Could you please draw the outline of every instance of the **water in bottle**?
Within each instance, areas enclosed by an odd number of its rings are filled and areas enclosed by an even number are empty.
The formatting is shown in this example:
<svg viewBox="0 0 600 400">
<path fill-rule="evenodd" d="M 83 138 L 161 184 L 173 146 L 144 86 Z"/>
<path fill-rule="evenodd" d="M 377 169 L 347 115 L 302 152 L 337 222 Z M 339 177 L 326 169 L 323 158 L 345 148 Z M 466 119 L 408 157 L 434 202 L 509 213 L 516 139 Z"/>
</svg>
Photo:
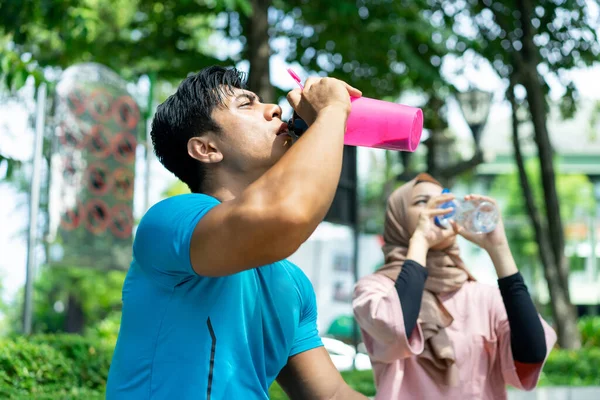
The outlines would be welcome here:
<svg viewBox="0 0 600 400">
<path fill-rule="evenodd" d="M 441 204 L 440 208 L 452 208 L 452 211 L 445 215 L 435 217 L 435 224 L 444 228 L 450 228 L 450 221 L 454 221 L 460 226 L 471 233 L 482 234 L 488 233 L 494 230 L 497 226 L 499 215 L 496 205 L 488 201 L 457 199 Z"/>
</svg>

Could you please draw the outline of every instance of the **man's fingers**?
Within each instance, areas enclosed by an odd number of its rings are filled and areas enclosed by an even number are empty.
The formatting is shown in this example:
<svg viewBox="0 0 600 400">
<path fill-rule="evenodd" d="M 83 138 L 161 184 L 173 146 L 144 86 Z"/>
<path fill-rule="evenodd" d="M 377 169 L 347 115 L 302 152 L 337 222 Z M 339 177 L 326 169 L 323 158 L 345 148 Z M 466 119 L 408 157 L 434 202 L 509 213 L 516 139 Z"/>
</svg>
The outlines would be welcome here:
<svg viewBox="0 0 600 400">
<path fill-rule="evenodd" d="M 302 91 L 298 88 L 297 88 L 287 93 L 287 99 L 289 103 L 292 107 L 293 109 L 297 109 L 297 107 L 299 104 L 301 100 Z"/>
<path fill-rule="evenodd" d="M 305 81 L 304 86 L 304 90 L 306 90 L 310 89 L 311 86 L 322 79 L 324 78 L 316 77 L 310 77 Z"/>
<path fill-rule="evenodd" d="M 363 92 L 358 89 L 353 87 L 345 82 L 341 81 L 344 85 L 348 91 L 349 95 L 352 97 L 361 97 Z"/>
</svg>

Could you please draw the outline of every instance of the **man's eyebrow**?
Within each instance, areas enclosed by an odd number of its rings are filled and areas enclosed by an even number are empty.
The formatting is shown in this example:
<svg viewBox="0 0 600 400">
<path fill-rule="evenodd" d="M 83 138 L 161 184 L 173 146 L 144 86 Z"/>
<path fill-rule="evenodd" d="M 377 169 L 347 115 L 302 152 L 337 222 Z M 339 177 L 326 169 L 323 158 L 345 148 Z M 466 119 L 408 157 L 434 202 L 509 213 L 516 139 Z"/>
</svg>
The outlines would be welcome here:
<svg viewBox="0 0 600 400">
<path fill-rule="evenodd" d="M 236 95 L 236 100 L 238 100 L 244 98 L 248 99 L 249 101 L 254 102 L 257 100 L 260 102 L 262 102 L 262 98 L 261 98 L 256 95 L 252 93 L 242 93 L 237 96 Z"/>
</svg>

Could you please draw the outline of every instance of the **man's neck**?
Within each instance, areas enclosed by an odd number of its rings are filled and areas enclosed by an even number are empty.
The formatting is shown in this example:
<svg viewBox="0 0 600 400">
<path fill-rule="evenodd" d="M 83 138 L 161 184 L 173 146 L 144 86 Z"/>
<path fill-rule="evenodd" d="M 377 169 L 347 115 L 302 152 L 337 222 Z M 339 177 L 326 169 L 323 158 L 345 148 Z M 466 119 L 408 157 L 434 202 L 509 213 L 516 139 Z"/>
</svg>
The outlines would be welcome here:
<svg viewBox="0 0 600 400">
<path fill-rule="evenodd" d="M 235 176 L 228 174 L 222 174 L 213 181 L 214 183 L 210 189 L 205 193 L 216 198 L 222 202 L 229 201 L 239 197 L 242 193 L 251 183 L 255 181 L 258 177 L 251 177 L 236 175 Z"/>
</svg>

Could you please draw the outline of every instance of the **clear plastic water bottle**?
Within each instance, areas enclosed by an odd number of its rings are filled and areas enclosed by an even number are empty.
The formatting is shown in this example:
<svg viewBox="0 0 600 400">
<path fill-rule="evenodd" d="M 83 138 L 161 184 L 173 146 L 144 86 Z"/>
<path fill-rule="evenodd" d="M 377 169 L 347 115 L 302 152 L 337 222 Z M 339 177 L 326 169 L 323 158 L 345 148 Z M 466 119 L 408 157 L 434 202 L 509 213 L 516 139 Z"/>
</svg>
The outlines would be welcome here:
<svg viewBox="0 0 600 400">
<path fill-rule="evenodd" d="M 448 208 L 454 209 L 445 215 L 435 217 L 435 224 L 443 228 L 451 228 L 450 221 L 454 221 L 460 226 L 471 233 L 482 234 L 488 233 L 494 230 L 497 226 L 499 215 L 496 205 L 488 201 L 457 199 L 444 203 L 439 207 L 443 209 Z M 448 189 L 444 189 L 443 193 L 449 193 Z"/>
</svg>

